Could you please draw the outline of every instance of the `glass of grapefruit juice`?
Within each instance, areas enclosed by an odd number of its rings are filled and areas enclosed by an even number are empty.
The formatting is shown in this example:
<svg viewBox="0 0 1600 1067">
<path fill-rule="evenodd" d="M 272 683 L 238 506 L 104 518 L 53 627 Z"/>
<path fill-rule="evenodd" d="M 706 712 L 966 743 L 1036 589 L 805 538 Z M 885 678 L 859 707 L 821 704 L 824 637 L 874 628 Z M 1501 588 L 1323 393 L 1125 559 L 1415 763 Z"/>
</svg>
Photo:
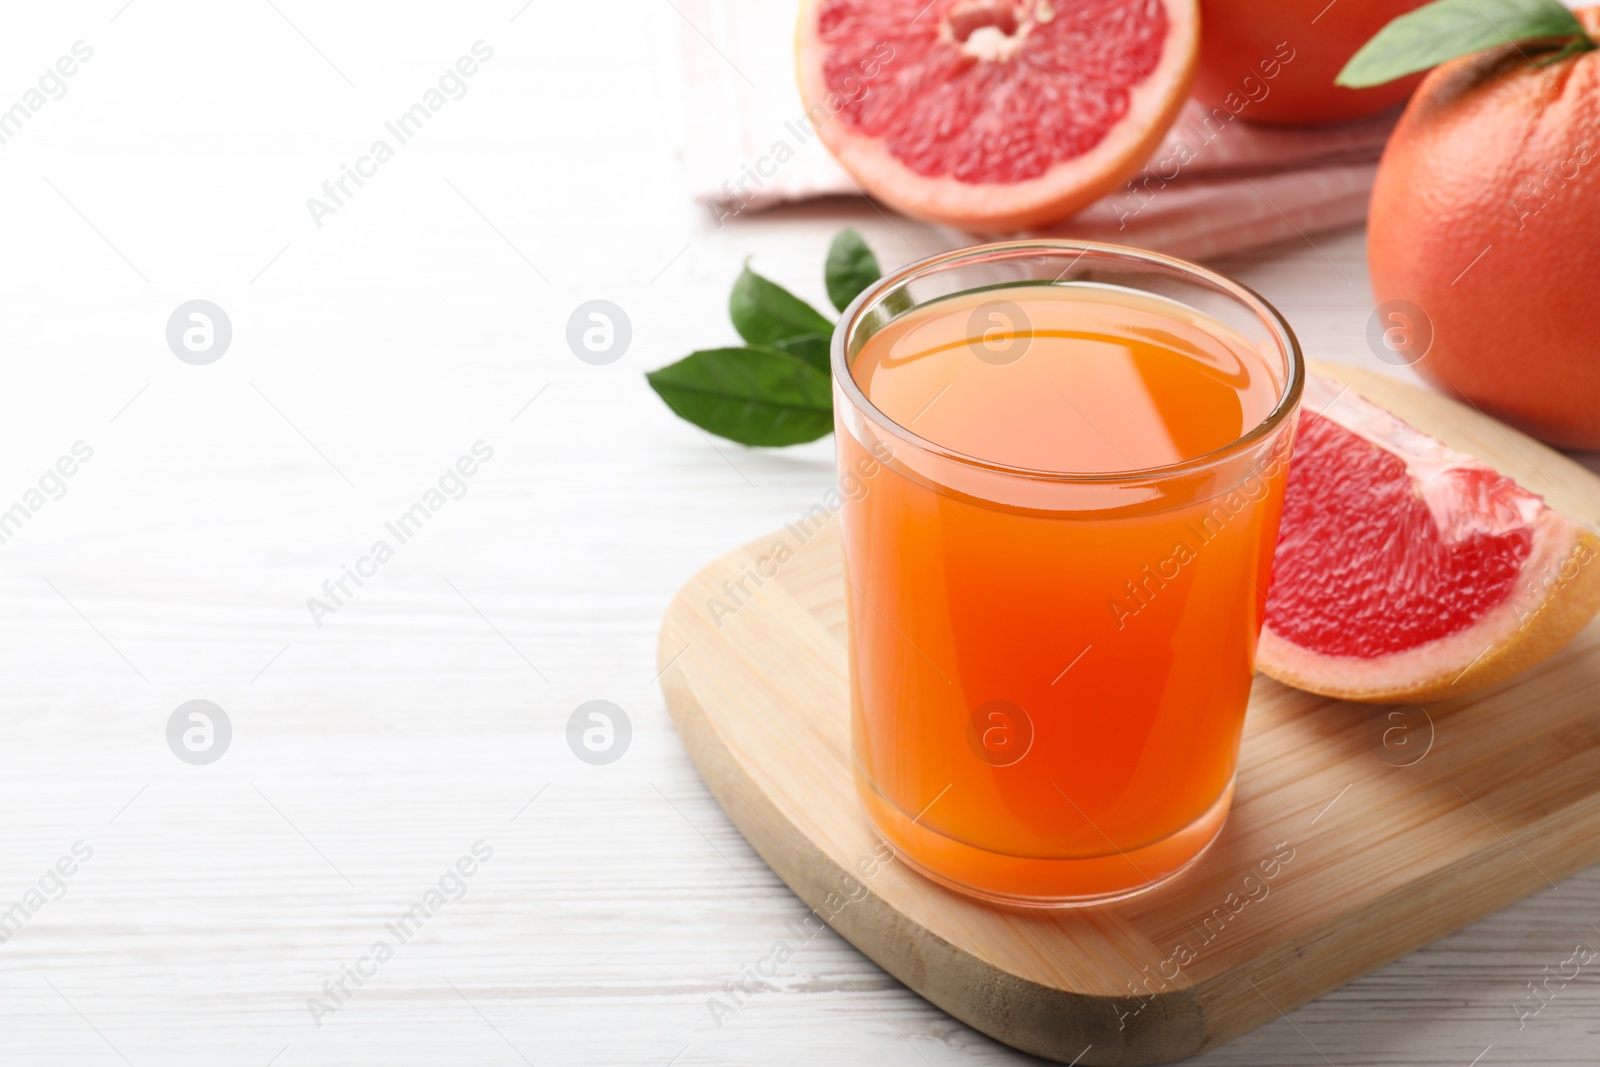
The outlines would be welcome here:
<svg viewBox="0 0 1600 1067">
<path fill-rule="evenodd" d="M 843 507 L 853 749 L 858 791 L 870 820 L 903 858 L 940 884 L 995 902 L 1039 907 L 1094 903 L 1142 892 L 1179 872 L 1215 839 L 1227 817 L 1305 370 L 1292 330 L 1262 298 L 1223 276 L 1170 257 L 1107 245 L 1038 241 L 995 244 L 937 256 L 880 280 L 844 313 L 832 349 L 840 475 L 875 472 Z"/>
</svg>

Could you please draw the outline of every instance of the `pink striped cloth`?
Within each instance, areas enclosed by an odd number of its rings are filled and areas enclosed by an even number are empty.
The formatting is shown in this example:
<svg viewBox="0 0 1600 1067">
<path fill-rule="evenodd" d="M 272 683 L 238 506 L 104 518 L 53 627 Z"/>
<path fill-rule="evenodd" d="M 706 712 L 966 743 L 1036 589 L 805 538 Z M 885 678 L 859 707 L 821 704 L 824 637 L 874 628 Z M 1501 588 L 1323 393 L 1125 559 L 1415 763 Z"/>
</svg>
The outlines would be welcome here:
<svg viewBox="0 0 1600 1067">
<path fill-rule="evenodd" d="M 1293 129 L 1249 125 L 1247 101 L 1238 116 L 1190 102 L 1140 175 L 1072 219 L 1042 232 L 1050 236 L 1096 239 L 1151 248 L 1190 258 L 1205 259 L 1364 221 L 1378 157 L 1397 116 L 1391 114 L 1333 127 Z M 827 152 L 806 120 L 793 73 L 793 29 L 799 0 L 671 0 L 678 13 L 687 96 L 684 162 L 692 194 L 719 223 L 780 204 L 838 195 L 859 196 L 859 189 Z"/>
</svg>

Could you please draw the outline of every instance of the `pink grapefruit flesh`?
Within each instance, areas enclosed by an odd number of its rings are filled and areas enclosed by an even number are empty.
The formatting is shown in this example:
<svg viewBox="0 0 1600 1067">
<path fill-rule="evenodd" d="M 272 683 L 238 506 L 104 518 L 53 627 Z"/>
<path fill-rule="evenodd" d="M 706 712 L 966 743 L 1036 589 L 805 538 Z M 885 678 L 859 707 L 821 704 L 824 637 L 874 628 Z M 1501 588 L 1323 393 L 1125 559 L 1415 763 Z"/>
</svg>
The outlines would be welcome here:
<svg viewBox="0 0 1600 1067">
<path fill-rule="evenodd" d="M 1559 649 L 1600 610 L 1600 540 L 1503 474 L 1417 430 L 1366 399 L 1313 378 L 1297 434 L 1258 659 L 1260 670 L 1287 684 L 1338 698 L 1371 702 L 1428 701 L 1469 694 L 1522 670 Z"/>
<path fill-rule="evenodd" d="M 805 0 L 798 25 L 797 60 L 802 97 L 823 141 L 866 192 L 908 215 L 982 232 L 1006 232 L 1056 222 L 1082 209 L 1139 170 L 1171 124 L 1192 83 L 1198 38 L 1197 0 Z"/>
</svg>

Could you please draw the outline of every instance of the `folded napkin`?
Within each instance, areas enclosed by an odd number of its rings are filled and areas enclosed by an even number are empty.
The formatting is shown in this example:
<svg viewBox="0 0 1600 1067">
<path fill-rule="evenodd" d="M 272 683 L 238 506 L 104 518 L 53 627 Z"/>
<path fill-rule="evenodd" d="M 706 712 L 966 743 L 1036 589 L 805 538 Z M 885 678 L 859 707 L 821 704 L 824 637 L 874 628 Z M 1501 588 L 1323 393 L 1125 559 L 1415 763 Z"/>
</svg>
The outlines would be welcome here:
<svg viewBox="0 0 1600 1067">
<path fill-rule="evenodd" d="M 1209 258 L 1363 221 L 1377 161 L 1396 116 L 1391 114 L 1333 127 L 1295 129 L 1254 126 L 1220 107 L 1208 109 L 1191 100 L 1141 173 L 1070 220 L 1040 232 L 1046 236 L 1076 237 L 1136 245 L 1191 258 Z M 719 223 L 783 203 L 862 192 L 825 150 L 806 118 L 795 81 L 793 43 L 798 0 L 670 0 L 678 11 L 688 99 L 684 162 L 693 194 Z"/>
</svg>

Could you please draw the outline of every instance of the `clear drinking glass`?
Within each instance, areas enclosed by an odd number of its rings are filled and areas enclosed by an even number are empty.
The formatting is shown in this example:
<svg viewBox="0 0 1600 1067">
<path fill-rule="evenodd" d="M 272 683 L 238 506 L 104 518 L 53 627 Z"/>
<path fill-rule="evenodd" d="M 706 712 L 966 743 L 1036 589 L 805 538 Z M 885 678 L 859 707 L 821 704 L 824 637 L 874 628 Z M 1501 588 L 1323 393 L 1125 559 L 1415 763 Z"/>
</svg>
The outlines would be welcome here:
<svg viewBox="0 0 1600 1067">
<path fill-rule="evenodd" d="M 1215 272 L 1166 256 L 1108 245 L 1025 240 L 966 249 L 923 260 L 882 279 L 847 308 L 831 342 L 840 475 L 865 486 L 843 504 L 854 754 L 858 790 L 867 815 L 900 855 L 937 882 L 993 901 L 1044 907 L 1098 902 L 1147 890 L 1194 861 L 1220 832 L 1229 807 L 1304 373 L 1298 342 L 1280 315 L 1254 292 Z M 1035 470 L 949 449 L 884 414 L 851 373 L 878 338 L 911 329 L 906 317 L 973 304 L 972 358 L 1041 374 L 1066 331 L 1033 330 L 1027 309 L 1068 297 L 1122 302 L 1215 336 L 1253 360 L 1266 414 L 1220 448 L 1140 470 Z M 1050 421 L 1032 400 L 996 417 Z M 1060 419 L 1089 418 L 1064 391 Z M 1223 393 L 1198 393 L 1179 404 L 1227 403 Z M 1169 331 L 1141 329 L 1162 344 Z"/>
</svg>

